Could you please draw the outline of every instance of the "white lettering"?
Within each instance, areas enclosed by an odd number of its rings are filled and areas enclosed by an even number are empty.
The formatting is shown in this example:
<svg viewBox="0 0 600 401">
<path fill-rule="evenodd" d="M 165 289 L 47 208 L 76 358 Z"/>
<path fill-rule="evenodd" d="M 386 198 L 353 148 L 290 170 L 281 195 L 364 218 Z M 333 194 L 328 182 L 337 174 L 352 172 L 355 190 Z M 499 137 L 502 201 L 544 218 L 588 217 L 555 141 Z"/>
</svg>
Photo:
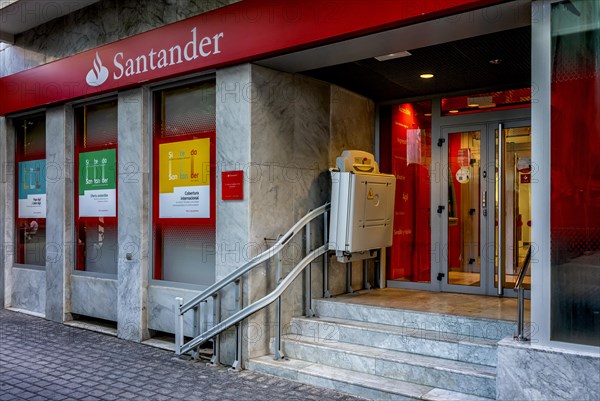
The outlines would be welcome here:
<svg viewBox="0 0 600 401">
<path fill-rule="evenodd" d="M 147 63 L 145 54 L 140 56 L 136 57 L 136 73 L 139 74 L 142 72 L 147 72 Z M 143 70 L 140 69 L 140 60 L 143 60 Z"/>
<path fill-rule="evenodd" d="M 200 54 L 202 57 L 206 57 L 210 55 L 212 52 L 211 50 L 207 51 L 208 52 L 204 51 L 204 47 L 212 44 L 210 39 L 209 37 L 205 37 L 200 41 L 199 50 Z"/>
<path fill-rule="evenodd" d="M 177 44 L 167 49 L 160 49 L 156 52 L 153 47 L 147 54 L 143 54 L 129 58 L 125 58 L 124 53 L 120 52 L 116 53 L 113 59 L 113 63 L 115 68 L 113 72 L 113 80 L 119 80 L 124 76 L 128 77 L 136 75 L 182 63 L 185 61 L 192 61 L 200 57 L 207 57 L 211 55 L 221 53 L 219 41 L 224 35 L 223 31 L 212 36 L 204 36 L 198 41 L 197 27 L 190 30 L 192 37 L 183 47 Z"/>
<path fill-rule="evenodd" d="M 158 57 L 159 57 L 157 64 L 157 68 L 161 69 L 162 68 L 166 67 L 168 65 L 167 60 L 167 53 L 165 49 L 161 49 L 158 53 Z"/>
<path fill-rule="evenodd" d="M 186 44 L 185 48 L 184 49 L 184 56 L 187 61 L 190 61 L 195 59 L 198 57 L 197 52 L 197 44 L 196 46 L 197 41 L 196 28 L 191 29 L 192 35 L 192 40 Z M 193 55 L 191 56 L 188 55 L 188 50 L 191 48 L 193 51 Z"/>
<path fill-rule="evenodd" d="M 118 61 L 117 60 L 118 56 L 121 60 L 123 57 L 123 53 L 121 52 L 117 53 L 116 53 L 114 57 L 114 64 L 116 68 L 120 71 L 120 75 L 119 73 L 118 77 L 116 73 L 113 73 L 113 79 L 117 80 L 121 78 L 123 75 L 123 65 Z"/>
<path fill-rule="evenodd" d="M 178 64 L 182 62 L 181 53 L 181 48 L 179 45 L 175 45 L 169 49 L 170 51 L 170 65 Z M 175 62 L 173 61 L 174 59 L 173 52 L 174 54 L 174 49 L 177 49 L 177 55 L 178 53 L 177 60 L 179 61 Z"/>
<path fill-rule="evenodd" d="M 212 53 L 216 54 L 220 53 L 219 46 L 219 38 L 222 38 L 224 34 L 222 32 L 218 34 L 213 36 L 214 42 L 214 52 Z"/>
</svg>

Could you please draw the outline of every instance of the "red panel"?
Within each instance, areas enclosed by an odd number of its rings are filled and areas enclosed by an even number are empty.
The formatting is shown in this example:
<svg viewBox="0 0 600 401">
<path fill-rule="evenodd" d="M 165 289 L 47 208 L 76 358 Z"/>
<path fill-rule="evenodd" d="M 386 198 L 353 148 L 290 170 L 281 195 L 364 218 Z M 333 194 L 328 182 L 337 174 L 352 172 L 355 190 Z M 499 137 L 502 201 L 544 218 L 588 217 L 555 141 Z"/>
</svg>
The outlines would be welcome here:
<svg viewBox="0 0 600 401">
<path fill-rule="evenodd" d="M 366 1 L 360 0 L 309 0 L 293 1 L 245 0 L 238 3 L 143 33 L 0 79 L 0 115 L 132 86 L 142 83 L 261 58 L 358 36 L 501 2 L 501 0 L 407 0 L 401 1 L 379 0 Z M 86 81 L 87 76 L 97 86 L 90 86 Z"/>
<path fill-rule="evenodd" d="M 427 105 L 413 104 L 393 105 L 391 119 L 391 146 L 382 142 L 382 146 L 389 146 L 391 150 L 391 171 L 396 177 L 396 189 L 394 215 L 394 225 L 393 244 L 390 251 L 391 258 L 388 270 L 388 280 L 404 280 L 422 282 L 430 281 L 431 264 L 430 259 L 431 240 L 430 221 L 430 179 L 429 170 L 431 153 L 430 118 L 422 114 L 431 112 L 431 101 Z M 410 129 L 421 129 L 420 140 L 420 149 L 414 146 L 415 137 L 409 137 Z"/>
<path fill-rule="evenodd" d="M 222 172 L 222 200 L 243 200 L 243 170 L 238 170 L 236 171 L 226 171 Z"/>
</svg>

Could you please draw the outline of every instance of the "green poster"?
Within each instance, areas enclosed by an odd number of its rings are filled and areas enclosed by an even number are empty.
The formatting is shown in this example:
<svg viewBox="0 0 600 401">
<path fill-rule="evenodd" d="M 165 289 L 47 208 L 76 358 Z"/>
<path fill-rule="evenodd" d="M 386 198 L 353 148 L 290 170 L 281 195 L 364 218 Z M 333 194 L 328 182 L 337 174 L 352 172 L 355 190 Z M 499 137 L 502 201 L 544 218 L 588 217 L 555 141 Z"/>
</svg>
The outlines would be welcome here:
<svg viewBox="0 0 600 401">
<path fill-rule="evenodd" d="M 79 153 L 79 217 L 116 217 L 116 149 L 110 149 L 98 151 Z"/>
</svg>

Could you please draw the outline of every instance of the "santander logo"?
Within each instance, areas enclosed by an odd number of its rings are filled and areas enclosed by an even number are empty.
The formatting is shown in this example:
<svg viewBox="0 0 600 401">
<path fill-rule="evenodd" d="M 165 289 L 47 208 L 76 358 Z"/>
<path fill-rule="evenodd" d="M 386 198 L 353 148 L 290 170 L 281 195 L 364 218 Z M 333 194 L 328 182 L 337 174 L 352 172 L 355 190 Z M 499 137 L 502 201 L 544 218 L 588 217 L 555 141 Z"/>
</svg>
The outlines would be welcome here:
<svg viewBox="0 0 600 401">
<path fill-rule="evenodd" d="M 224 36 L 223 32 L 204 36 L 194 27 L 189 32 L 189 41 L 161 47 L 155 45 L 148 51 L 139 52 L 134 49 L 119 49 L 112 58 L 111 73 L 108 68 L 104 66 L 97 51 L 93 63 L 93 67 L 86 75 L 86 83 L 94 88 L 104 84 L 111 75 L 114 81 L 129 77 L 151 73 L 156 70 L 167 70 L 180 64 L 197 62 L 199 60 L 220 54 L 221 50 L 220 45 Z"/>
<path fill-rule="evenodd" d="M 90 70 L 86 76 L 86 81 L 88 85 L 96 87 L 101 85 L 108 79 L 109 73 L 108 69 L 103 65 L 97 51 L 95 58 L 93 62 L 93 69 Z"/>
</svg>

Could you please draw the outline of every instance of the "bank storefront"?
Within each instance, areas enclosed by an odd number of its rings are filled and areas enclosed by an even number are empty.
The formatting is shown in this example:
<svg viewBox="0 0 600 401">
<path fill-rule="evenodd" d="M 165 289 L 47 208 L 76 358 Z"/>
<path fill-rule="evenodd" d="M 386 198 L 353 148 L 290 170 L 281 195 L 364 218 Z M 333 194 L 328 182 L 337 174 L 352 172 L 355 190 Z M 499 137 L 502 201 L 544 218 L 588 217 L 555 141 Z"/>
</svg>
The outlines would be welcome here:
<svg viewBox="0 0 600 401">
<path fill-rule="evenodd" d="M 495 399 L 598 399 L 600 363 L 600 232 L 598 210 L 600 123 L 600 4 L 592 1 L 537 1 L 451 0 L 444 2 L 280 2 L 245 0 L 222 6 L 204 4 L 172 12 L 162 4 L 167 23 L 152 19 L 150 11 L 131 16 L 122 2 L 106 0 L 60 17 L 64 27 L 49 22 L 15 34 L 12 43 L 1 43 L 0 130 L 2 257 L 0 264 L 0 292 L 3 306 L 68 324 L 107 331 L 124 339 L 173 347 L 178 308 L 281 240 L 286 243 L 284 252 L 234 281 L 181 319 L 186 340 L 266 296 L 328 234 L 320 222 L 290 241 L 283 234 L 306 214 L 332 200 L 330 169 L 345 149 L 372 153 L 382 172 L 396 176 L 392 246 L 372 253 L 373 258 L 342 260 L 329 253 L 313 261 L 275 303 L 209 342 L 220 363 L 275 373 L 280 369 L 301 382 L 303 376 L 259 359 L 272 353 L 278 330 L 306 337 L 315 313 L 324 319 L 337 307 L 349 319 L 359 320 L 368 346 L 436 357 L 415 344 L 409 351 L 381 339 L 376 332 L 394 319 L 394 295 L 433 307 L 417 318 L 421 328 L 439 324 L 472 325 L 470 349 L 446 358 L 477 365 L 488 382 L 444 389 Z M 475 334 L 484 320 L 462 321 L 480 301 L 508 308 L 510 317 L 493 318 L 494 336 Z M 527 342 L 514 341 L 508 321 L 516 321 L 516 283 L 525 288 Z M 287 354 L 304 355 L 312 363 L 326 364 L 311 356 L 331 350 L 293 351 L 304 338 L 286 338 Z M 461 317 L 432 317 L 444 296 Z M 386 309 L 363 310 L 367 294 L 375 295 Z M 357 364 L 343 369 L 379 376 L 377 369 L 362 372 Z M 91 20 L 103 22 L 102 28 L 83 28 Z M 350 326 L 337 320 L 339 334 Z M 355 393 L 378 399 L 381 393 Z M 345 347 L 348 356 L 363 352 Z"/>
</svg>

